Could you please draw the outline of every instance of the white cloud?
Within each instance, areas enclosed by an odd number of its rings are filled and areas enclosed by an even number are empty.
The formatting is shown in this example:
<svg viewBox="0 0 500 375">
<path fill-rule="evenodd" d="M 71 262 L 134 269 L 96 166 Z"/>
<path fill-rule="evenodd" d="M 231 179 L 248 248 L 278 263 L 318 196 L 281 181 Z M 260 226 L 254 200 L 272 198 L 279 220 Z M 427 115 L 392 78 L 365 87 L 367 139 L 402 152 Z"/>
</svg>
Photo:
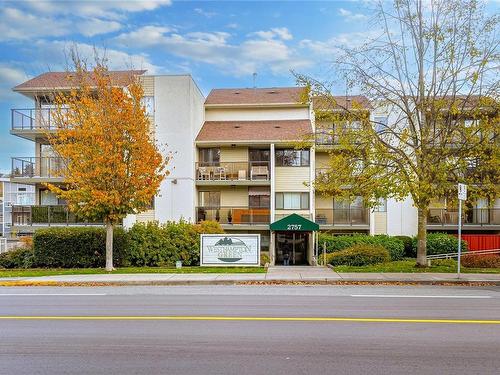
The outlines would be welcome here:
<svg viewBox="0 0 500 375">
<path fill-rule="evenodd" d="M 36 37 L 53 36 L 61 36 L 69 33 L 71 24 L 64 20 L 56 20 L 46 17 L 38 17 L 15 8 L 7 8 L 7 7 L 0 10 L 0 40 L 4 41 L 9 40 L 19 40 L 28 39 Z"/>
<path fill-rule="evenodd" d="M 0 101 L 7 101 L 11 103 L 13 99 L 19 99 L 18 97 L 19 95 L 12 92 L 11 88 L 27 80 L 29 78 L 24 71 L 18 67 L 14 65 L 6 63 L 0 63 Z"/>
<path fill-rule="evenodd" d="M 90 37 L 101 34 L 105 34 L 117 31 L 123 27 L 119 22 L 113 21 L 104 21 L 97 18 L 90 18 L 77 23 L 77 28 L 80 33 L 85 36 Z"/>
<path fill-rule="evenodd" d="M 194 10 L 196 13 L 201 15 L 207 18 L 211 18 L 217 15 L 217 13 L 215 12 L 206 11 L 201 8 L 195 8 Z"/>
<path fill-rule="evenodd" d="M 227 28 L 236 29 L 240 26 L 236 23 L 230 23 L 226 25 Z"/>
<path fill-rule="evenodd" d="M 123 33 L 114 39 L 121 44 L 131 46 L 142 40 L 142 46 L 146 43 L 148 47 L 153 48 L 157 51 L 161 49 L 176 56 L 197 62 L 213 65 L 235 75 L 247 75 L 259 70 L 269 70 L 276 74 L 288 74 L 289 70 L 311 65 L 312 61 L 298 56 L 294 48 L 286 43 L 293 38 L 287 28 L 274 28 L 270 30 L 258 31 L 247 35 L 246 39 L 238 43 L 231 42 L 232 35 L 226 32 L 193 32 L 182 34 L 156 26 L 149 26 L 127 33 Z"/>
<path fill-rule="evenodd" d="M 273 28 L 269 30 L 265 31 L 259 31 L 248 34 L 251 36 L 254 35 L 259 37 L 263 39 L 271 39 L 276 38 L 284 40 L 290 40 L 294 38 L 287 28 L 283 27 L 284 28 Z"/>
<path fill-rule="evenodd" d="M 41 62 L 46 64 L 51 70 L 58 71 L 66 69 L 65 63 L 70 63 L 67 60 L 67 53 L 69 49 L 75 47 L 82 58 L 87 60 L 91 64 L 94 57 L 94 50 L 97 51 L 98 56 L 107 58 L 108 69 L 112 70 L 141 69 L 146 69 L 149 74 L 158 73 L 162 68 L 153 64 L 150 60 L 148 54 L 129 54 L 119 50 L 100 47 L 96 47 L 92 45 L 84 43 L 69 43 L 65 41 L 49 41 L 41 40 L 35 43 L 35 47 L 44 52 L 40 54 Z"/>
<path fill-rule="evenodd" d="M 343 17 L 345 20 L 350 21 L 363 21 L 367 19 L 369 17 L 365 15 L 360 13 L 353 13 L 353 12 L 343 8 L 339 8 L 339 15 Z"/>
<path fill-rule="evenodd" d="M 138 12 L 151 11 L 163 6 L 171 5 L 172 0 L 138 0 L 92 1 L 77 1 L 47 0 L 43 1 L 37 0 L 30 0 L 25 2 L 28 8 L 32 9 L 39 13 L 58 15 L 62 14 L 77 15 L 83 17 L 95 17 L 111 19 L 118 19 L 123 18 L 124 14 Z"/>
</svg>

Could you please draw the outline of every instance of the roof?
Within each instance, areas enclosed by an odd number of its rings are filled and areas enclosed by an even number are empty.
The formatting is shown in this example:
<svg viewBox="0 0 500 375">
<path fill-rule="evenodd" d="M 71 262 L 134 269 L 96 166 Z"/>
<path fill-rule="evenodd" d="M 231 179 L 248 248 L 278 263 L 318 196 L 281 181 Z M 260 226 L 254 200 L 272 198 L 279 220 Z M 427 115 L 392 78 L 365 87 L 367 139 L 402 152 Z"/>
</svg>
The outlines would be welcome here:
<svg viewBox="0 0 500 375">
<path fill-rule="evenodd" d="M 33 78 L 13 88 L 14 91 L 31 91 L 67 88 L 71 88 L 77 86 L 72 82 L 76 81 L 74 72 L 47 72 Z M 127 70 L 125 71 L 110 71 L 108 72 L 111 78 L 112 84 L 118 86 L 126 86 L 130 81 L 130 77 L 144 74 L 147 70 Z"/>
<path fill-rule="evenodd" d="M 245 88 L 223 89 L 215 89 L 211 90 L 205 102 L 206 105 L 250 105 L 283 104 L 301 104 L 301 99 L 300 97 L 304 89 L 303 87 L 275 87 L 273 88 Z"/>
<path fill-rule="evenodd" d="M 213 141 L 218 142 L 259 141 L 285 141 L 300 140 L 305 136 L 312 133 L 312 128 L 310 120 L 304 119 L 302 120 L 276 120 L 254 121 L 206 121 L 203 125 L 196 139 L 197 142 L 209 142 Z"/>
<path fill-rule="evenodd" d="M 275 231 L 318 231 L 320 226 L 316 223 L 295 213 L 293 213 L 271 224 L 270 225 L 270 230 Z"/>
<path fill-rule="evenodd" d="M 313 98 L 313 108 L 322 110 L 343 109 L 352 109 L 354 108 L 373 109 L 368 98 L 363 95 L 352 95 L 350 96 L 332 96 L 331 99 L 335 100 L 335 105 L 329 100 L 323 96 L 317 96 Z"/>
</svg>

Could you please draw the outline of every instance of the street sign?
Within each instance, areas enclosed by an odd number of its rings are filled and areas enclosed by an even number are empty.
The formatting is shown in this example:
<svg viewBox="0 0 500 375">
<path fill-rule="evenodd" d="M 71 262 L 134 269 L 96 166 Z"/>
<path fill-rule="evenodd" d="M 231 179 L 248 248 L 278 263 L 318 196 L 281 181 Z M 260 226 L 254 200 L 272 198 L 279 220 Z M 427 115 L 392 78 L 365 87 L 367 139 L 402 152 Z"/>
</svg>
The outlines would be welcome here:
<svg viewBox="0 0 500 375">
<path fill-rule="evenodd" d="M 458 199 L 461 200 L 466 200 L 467 198 L 467 185 L 459 183 L 458 184 Z"/>
</svg>

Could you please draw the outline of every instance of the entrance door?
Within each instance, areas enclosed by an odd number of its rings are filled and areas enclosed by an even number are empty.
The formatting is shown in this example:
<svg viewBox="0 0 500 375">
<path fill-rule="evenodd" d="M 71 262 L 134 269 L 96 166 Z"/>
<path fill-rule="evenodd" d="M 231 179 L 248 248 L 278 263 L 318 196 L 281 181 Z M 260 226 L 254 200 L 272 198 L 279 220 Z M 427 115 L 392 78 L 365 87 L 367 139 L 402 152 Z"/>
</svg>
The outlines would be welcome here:
<svg viewBox="0 0 500 375">
<path fill-rule="evenodd" d="M 284 265 L 285 254 L 288 254 L 290 265 L 303 265 L 309 263 L 307 262 L 308 232 L 276 232 L 276 265 Z"/>
</svg>

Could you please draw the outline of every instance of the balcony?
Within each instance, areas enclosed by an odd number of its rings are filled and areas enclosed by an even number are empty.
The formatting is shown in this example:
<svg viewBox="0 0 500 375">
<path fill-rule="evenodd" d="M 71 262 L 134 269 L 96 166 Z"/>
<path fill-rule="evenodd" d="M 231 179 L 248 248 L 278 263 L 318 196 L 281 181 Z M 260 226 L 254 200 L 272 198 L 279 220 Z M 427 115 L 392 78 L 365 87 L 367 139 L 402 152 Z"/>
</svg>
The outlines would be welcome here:
<svg viewBox="0 0 500 375">
<path fill-rule="evenodd" d="M 366 230 L 369 226 L 369 208 L 353 208 L 341 209 L 333 208 L 331 209 L 315 209 L 315 222 L 321 226 L 342 227 L 359 227 Z"/>
<path fill-rule="evenodd" d="M 57 126 L 54 117 L 54 109 L 44 108 L 40 109 L 11 109 L 11 133 L 27 139 L 33 140 L 37 137 L 44 136 L 46 132 L 56 130 Z"/>
<path fill-rule="evenodd" d="M 12 168 L 11 172 L 12 180 L 16 182 L 62 182 L 63 179 L 61 173 L 64 168 L 64 160 L 59 157 L 12 157 Z"/>
<path fill-rule="evenodd" d="M 69 211 L 68 207 L 64 205 L 49 205 L 45 206 L 25 205 L 12 205 L 12 226 L 15 227 L 51 226 L 69 226 L 104 225 L 101 221 L 90 222 L 79 218 Z"/>
<path fill-rule="evenodd" d="M 197 207 L 196 211 L 197 215 L 196 219 L 198 222 L 208 220 L 216 221 L 223 225 L 268 225 L 270 222 L 270 209 L 268 208 L 231 207 Z"/>
<path fill-rule="evenodd" d="M 255 161 L 249 162 L 245 161 L 243 162 L 224 162 L 209 164 L 211 163 L 196 163 L 196 181 L 198 185 L 270 185 L 270 165 L 269 161 Z"/>
<path fill-rule="evenodd" d="M 480 208 L 478 209 L 466 209 L 462 214 L 462 225 L 465 227 L 476 227 L 482 229 L 488 229 L 489 226 L 492 229 L 498 230 L 500 226 L 500 208 Z M 430 229 L 434 229 L 446 227 L 452 229 L 456 229 L 458 226 L 458 209 L 429 209 L 427 221 L 427 227 Z"/>
</svg>

